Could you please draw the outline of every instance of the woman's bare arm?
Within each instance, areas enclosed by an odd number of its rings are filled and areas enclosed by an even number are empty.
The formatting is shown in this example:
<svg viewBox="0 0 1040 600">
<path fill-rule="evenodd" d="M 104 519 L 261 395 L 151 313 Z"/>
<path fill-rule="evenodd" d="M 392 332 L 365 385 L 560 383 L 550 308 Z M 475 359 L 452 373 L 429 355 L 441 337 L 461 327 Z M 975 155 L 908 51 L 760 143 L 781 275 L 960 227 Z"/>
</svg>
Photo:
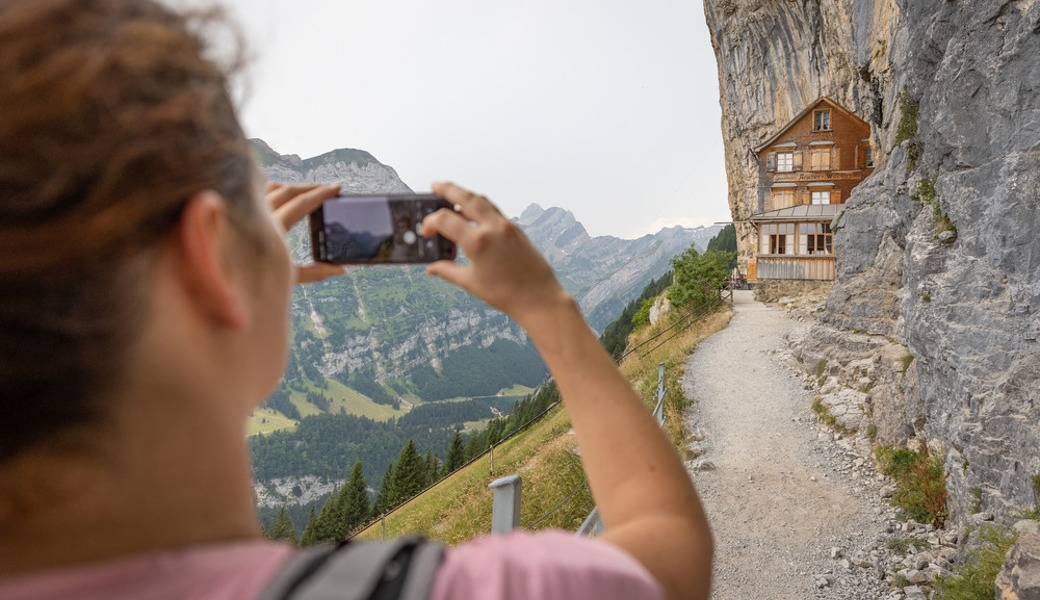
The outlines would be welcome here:
<svg viewBox="0 0 1040 600">
<path fill-rule="evenodd" d="M 577 435 L 589 481 L 607 530 L 602 539 L 628 551 L 658 579 L 670 599 L 709 598 L 713 546 L 709 525 L 689 477 L 667 438 L 586 324 L 573 298 L 559 284 L 548 264 L 514 223 L 503 217 L 489 200 L 452 184 L 435 184 L 433 190 L 456 205 L 459 211 L 439 211 L 424 221 L 424 235 L 440 233 L 457 242 L 471 262 L 467 265 L 441 261 L 428 266 L 428 272 L 456 284 L 514 318 L 528 332 L 552 372 Z"/>
</svg>

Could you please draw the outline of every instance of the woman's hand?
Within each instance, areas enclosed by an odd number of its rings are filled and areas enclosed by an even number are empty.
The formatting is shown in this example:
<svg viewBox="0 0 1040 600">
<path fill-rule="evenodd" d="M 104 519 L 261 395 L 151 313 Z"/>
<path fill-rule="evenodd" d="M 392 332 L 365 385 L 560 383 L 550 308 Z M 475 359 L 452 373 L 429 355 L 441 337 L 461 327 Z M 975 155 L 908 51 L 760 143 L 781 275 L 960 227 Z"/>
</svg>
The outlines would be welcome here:
<svg viewBox="0 0 1040 600">
<path fill-rule="evenodd" d="M 321 203 L 338 195 L 340 189 L 339 185 L 329 186 L 315 184 L 293 185 L 274 182 L 268 182 L 266 190 L 266 200 L 271 208 L 275 221 L 281 225 L 283 231 L 288 232 L 294 225 L 319 207 Z M 317 262 L 302 265 L 296 265 L 295 283 L 304 283 L 321 281 L 330 277 L 345 274 L 345 268 L 341 265 Z"/>
<path fill-rule="evenodd" d="M 517 225 L 508 219 L 486 198 L 451 183 L 435 183 L 432 187 L 434 193 L 445 198 L 456 207 L 456 211 L 443 209 L 423 219 L 423 235 L 429 237 L 439 233 L 459 245 L 471 262 L 463 265 L 449 261 L 438 261 L 427 266 L 427 273 L 438 276 L 462 288 L 510 316 L 524 327 L 528 327 L 532 318 L 539 313 L 572 301 L 557 280 L 550 266 Z"/>
</svg>

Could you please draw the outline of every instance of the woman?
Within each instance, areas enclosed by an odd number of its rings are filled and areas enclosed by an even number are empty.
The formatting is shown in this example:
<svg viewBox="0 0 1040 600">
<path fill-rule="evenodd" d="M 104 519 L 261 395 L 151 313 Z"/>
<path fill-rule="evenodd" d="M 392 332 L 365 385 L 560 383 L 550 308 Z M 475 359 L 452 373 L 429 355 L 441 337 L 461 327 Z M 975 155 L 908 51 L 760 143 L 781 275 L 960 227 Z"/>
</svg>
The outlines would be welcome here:
<svg viewBox="0 0 1040 600">
<path fill-rule="evenodd" d="M 249 460 L 243 434 L 246 418 L 277 385 L 285 364 L 290 286 L 341 273 L 335 265 L 292 266 L 281 233 L 339 190 L 324 186 L 271 186 L 266 192 L 228 96 L 225 75 L 184 17 L 148 0 L 0 0 L 0 598 L 253 598 L 296 550 L 258 538 Z M 433 263 L 427 271 L 464 288 L 509 315 L 527 330 L 552 370 L 577 434 L 588 476 L 608 532 L 594 542 L 555 532 L 479 540 L 449 551 L 430 591 L 433 598 L 643 597 L 707 598 L 712 547 L 709 528 L 689 479 L 666 439 L 588 329 L 576 305 L 523 234 L 486 199 L 449 183 L 432 188 L 460 208 L 427 217 L 423 235 L 443 234 L 460 244 L 471 264 Z"/>
</svg>

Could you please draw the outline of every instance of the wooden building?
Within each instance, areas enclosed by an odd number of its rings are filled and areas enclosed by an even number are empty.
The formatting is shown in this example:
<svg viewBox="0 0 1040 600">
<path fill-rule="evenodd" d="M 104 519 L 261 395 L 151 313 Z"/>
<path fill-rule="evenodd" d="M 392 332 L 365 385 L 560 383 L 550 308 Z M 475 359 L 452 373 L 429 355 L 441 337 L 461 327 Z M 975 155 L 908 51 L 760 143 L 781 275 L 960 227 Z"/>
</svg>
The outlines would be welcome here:
<svg viewBox="0 0 1040 600">
<path fill-rule="evenodd" d="M 748 280 L 753 283 L 768 280 L 833 280 L 835 276 L 832 220 L 844 209 L 844 202 L 854 187 L 873 171 L 874 164 L 870 142 L 870 125 L 829 98 L 821 97 L 810 104 L 782 129 L 754 150 L 759 166 L 758 211 L 749 218 L 757 233 L 757 254 L 748 264 Z"/>
</svg>

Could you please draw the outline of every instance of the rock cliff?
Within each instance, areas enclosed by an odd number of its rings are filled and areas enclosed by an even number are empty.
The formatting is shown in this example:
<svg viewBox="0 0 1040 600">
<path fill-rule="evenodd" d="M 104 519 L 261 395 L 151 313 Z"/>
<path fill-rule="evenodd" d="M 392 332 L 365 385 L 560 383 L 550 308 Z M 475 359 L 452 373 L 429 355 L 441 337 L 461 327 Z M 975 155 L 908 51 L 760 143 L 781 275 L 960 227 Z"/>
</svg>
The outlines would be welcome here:
<svg viewBox="0 0 1040 600">
<path fill-rule="evenodd" d="M 877 170 L 848 197 L 845 212 L 836 220 L 837 278 L 818 324 L 795 352 L 826 384 L 854 390 L 862 416 L 855 425 L 871 431 L 882 444 L 902 444 L 912 437 L 928 440 L 931 451 L 944 453 L 948 473 L 949 505 L 953 518 L 963 518 L 977 489 L 983 510 L 1006 514 L 1038 503 L 1033 480 L 1040 468 L 1040 220 L 1040 0 L 815 0 L 811 1 L 705 0 L 705 11 L 718 61 L 730 200 L 744 261 L 754 247 L 747 217 L 756 205 L 757 166 L 750 151 L 818 96 L 827 95 L 871 122 Z"/>
</svg>

